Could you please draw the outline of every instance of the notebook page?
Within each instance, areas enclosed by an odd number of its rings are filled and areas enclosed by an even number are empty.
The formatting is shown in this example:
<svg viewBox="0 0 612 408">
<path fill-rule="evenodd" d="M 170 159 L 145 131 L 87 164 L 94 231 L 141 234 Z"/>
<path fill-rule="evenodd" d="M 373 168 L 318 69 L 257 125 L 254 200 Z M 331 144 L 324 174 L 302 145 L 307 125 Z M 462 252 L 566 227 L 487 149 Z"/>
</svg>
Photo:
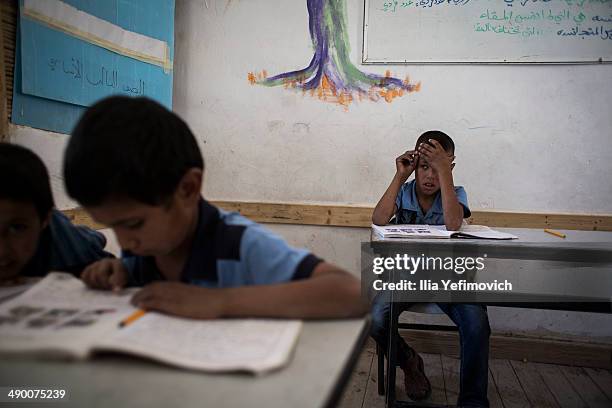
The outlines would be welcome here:
<svg viewBox="0 0 612 408">
<path fill-rule="evenodd" d="M 518 239 L 515 235 L 504 232 L 494 230 L 487 226 L 481 225 L 475 225 L 463 224 L 459 231 L 448 231 L 451 233 L 467 234 L 463 238 L 468 238 L 471 236 L 476 238 L 489 239 L 505 240 L 510 239 Z M 446 227 L 443 224 L 438 226 L 432 226 L 432 228 L 447 231 Z"/>
<path fill-rule="evenodd" d="M 130 304 L 131 293 L 127 292 L 119 295 L 112 292 L 87 289 L 82 281 L 69 274 L 61 273 L 52 273 L 19 296 L 0 304 L 0 351 L 8 352 L 33 351 L 63 353 L 81 357 L 86 356 L 89 347 L 94 340 L 103 336 L 115 329 L 120 321 L 135 310 Z"/>
<path fill-rule="evenodd" d="M 0 285 L 0 303 L 8 300 L 24 292 L 28 289 L 32 287 L 39 279 L 33 278 L 22 278 L 10 283 Z"/>
<path fill-rule="evenodd" d="M 148 357 L 161 362 L 190 369 L 212 371 L 249 371 L 257 373 L 279 368 L 288 362 L 299 335 L 302 323 L 295 320 L 236 319 L 208 320 L 198 320 L 174 317 L 151 312 L 129 325 L 120 329 L 110 338 L 96 344 L 96 349 L 109 349 L 122 351 Z"/>
<path fill-rule="evenodd" d="M 490 227 L 482 225 L 469 224 L 465 223 L 460 226 L 459 232 L 466 232 L 468 233 L 473 232 L 477 232 L 492 231 Z M 443 231 L 448 231 L 445 225 L 433 225 L 430 227 Z M 453 232 L 457 232 L 455 231 L 450 231 Z"/>
<path fill-rule="evenodd" d="M 386 238 L 449 238 L 452 232 L 448 232 L 444 229 L 436 228 L 432 226 L 424 224 L 403 224 L 379 226 L 372 224 L 372 228 L 375 233 L 381 237 Z"/>
</svg>

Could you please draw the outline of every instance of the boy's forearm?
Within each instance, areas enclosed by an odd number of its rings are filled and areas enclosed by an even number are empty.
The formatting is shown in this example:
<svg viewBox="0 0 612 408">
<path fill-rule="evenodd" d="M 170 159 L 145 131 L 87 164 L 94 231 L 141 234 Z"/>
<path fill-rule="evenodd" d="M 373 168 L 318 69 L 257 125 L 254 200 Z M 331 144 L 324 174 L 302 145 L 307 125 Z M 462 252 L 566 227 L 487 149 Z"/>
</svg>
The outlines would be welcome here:
<svg viewBox="0 0 612 408">
<path fill-rule="evenodd" d="M 407 179 L 407 177 L 403 178 L 396 173 L 387 189 L 377 204 L 372 215 L 372 221 L 374 224 L 381 225 L 387 224 L 394 214 L 396 198 L 403 184 Z"/>
<path fill-rule="evenodd" d="M 332 273 L 283 284 L 251 286 L 226 289 L 226 301 L 224 309 L 224 317 L 269 317 L 310 319 L 333 318 L 345 318 L 362 316 L 367 310 L 367 306 L 361 298 L 361 291 L 359 281 L 347 273 Z"/>
<path fill-rule="evenodd" d="M 445 225 L 448 230 L 458 230 L 462 224 L 463 218 L 463 208 L 457 198 L 454 187 L 454 183 L 450 169 L 447 171 L 443 171 L 439 173 L 440 188 L 441 190 L 443 210 Z"/>
</svg>

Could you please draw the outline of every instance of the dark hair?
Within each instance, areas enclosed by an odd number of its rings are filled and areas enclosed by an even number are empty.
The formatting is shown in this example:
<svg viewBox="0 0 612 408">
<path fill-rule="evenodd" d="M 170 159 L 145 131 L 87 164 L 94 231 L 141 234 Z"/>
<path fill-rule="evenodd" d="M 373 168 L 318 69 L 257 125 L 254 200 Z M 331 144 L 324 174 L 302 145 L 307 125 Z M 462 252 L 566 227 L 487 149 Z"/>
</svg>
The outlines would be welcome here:
<svg viewBox="0 0 612 408">
<path fill-rule="evenodd" d="M 54 205 L 50 184 L 48 172 L 41 159 L 34 153 L 30 150 L 21 146 L 7 143 L 0 143 L 0 199 L 6 199 L 21 202 L 33 203 L 41 221 L 45 219 Z"/>
<path fill-rule="evenodd" d="M 140 97 L 112 96 L 96 103 L 84 113 L 72 133 L 64 157 L 64 177 L 68 194 L 84 206 L 96 206 L 113 197 L 128 198 L 150 205 L 164 204 L 176 189 L 181 179 L 190 168 L 204 169 L 203 159 L 195 138 L 186 123 L 175 114 L 151 99 Z"/>
<path fill-rule="evenodd" d="M 450 153 L 454 153 L 455 149 L 455 145 L 452 139 L 445 133 L 441 131 L 437 130 L 430 130 L 432 131 L 427 131 L 420 135 L 415 145 L 416 146 L 423 142 L 427 142 L 430 138 L 431 139 L 438 141 L 444 149 L 446 151 Z"/>
</svg>

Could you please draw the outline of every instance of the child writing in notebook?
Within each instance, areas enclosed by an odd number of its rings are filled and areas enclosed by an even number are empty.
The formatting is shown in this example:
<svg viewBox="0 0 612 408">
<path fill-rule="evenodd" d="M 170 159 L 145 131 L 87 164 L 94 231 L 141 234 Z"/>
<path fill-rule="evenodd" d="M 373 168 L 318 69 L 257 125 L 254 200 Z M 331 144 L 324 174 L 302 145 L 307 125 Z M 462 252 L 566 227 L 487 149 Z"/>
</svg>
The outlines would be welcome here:
<svg viewBox="0 0 612 408">
<path fill-rule="evenodd" d="M 395 224 L 418 224 L 445 225 L 448 230 L 459 230 L 464 218 L 471 216 L 464 187 L 454 185 L 452 173 L 455 156 L 455 145 L 451 138 L 441 131 L 427 131 L 419 137 L 413 150 L 406 151 L 396 159 L 396 172 L 389 186 L 376 206 L 372 218 L 373 224 L 386 225 L 395 215 Z M 460 391 L 457 406 L 488 407 L 487 391 L 488 373 L 488 354 L 490 330 L 485 306 L 470 304 L 437 304 L 458 326 L 461 340 L 461 360 Z M 422 359 L 397 333 L 393 333 L 397 338 L 398 347 L 397 352 L 400 368 L 404 371 L 406 392 L 412 400 L 426 399 L 431 392 L 431 386 L 424 372 Z M 388 350 L 390 304 L 382 302 L 380 297 L 374 300 L 372 313 L 373 317 L 372 336 L 383 349 Z M 404 303 L 397 305 L 400 312 L 409 308 L 411 304 Z M 414 172 L 416 178 L 406 182 Z"/>
<path fill-rule="evenodd" d="M 176 115 L 152 100 L 116 96 L 99 102 L 87 110 L 73 132 L 65 152 L 64 173 L 68 193 L 82 205 L 96 221 L 112 227 L 125 254 L 121 260 L 101 260 L 84 271 L 82 278 L 89 287 L 101 289 L 116 289 L 129 285 L 144 286 L 131 300 L 137 307 L 183 317 L 202 319 L 238 316 L 296 318 L 332 318 L 364 315 L 366 308 L 360 297 L 360 282 L 352 275 L 304 250 L 292 248 L 280 238 L 261 226 L 235 213 L 226 213 L 201 197 L 204 163 L 196 139 L 186 124 Z"/>
<path fill-rule="evenodd" d="M 24 147 L 7 143 L 0 143 L 0 283 L 7 284 L 18 281 L 20 277 L 42 276 L 53 270 L 78 274 L 90 263 L 112 255 L 104 251 L 106 240 L 102 234 L 82 226 L 75 226 L 60 212 L 55 209 L 47 170 L 38 156 Z"/>
</svg>

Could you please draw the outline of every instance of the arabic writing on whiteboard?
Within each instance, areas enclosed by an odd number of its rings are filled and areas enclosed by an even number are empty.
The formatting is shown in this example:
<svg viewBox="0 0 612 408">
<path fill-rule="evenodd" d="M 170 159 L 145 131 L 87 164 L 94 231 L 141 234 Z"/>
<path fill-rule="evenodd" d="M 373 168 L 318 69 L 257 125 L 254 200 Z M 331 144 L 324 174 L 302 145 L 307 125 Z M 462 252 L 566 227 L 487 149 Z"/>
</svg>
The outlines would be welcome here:
<svg viewBox="0 0 612 408">
<path fill-rule="evenodd" d="M 576 38 L 586 40 L 612 40 L 612 0 L 501 0 L 497 1 L 483 0 L 389 0 L 379 2 L 378 10 L 391 14 L 406 12 L 417 9 L 433 9 L 444 7 L 448 8 L 469 6 L 483 5 L 473 17 L 473 31 L 480 33 L 486 33 L 499 35 L 518 36 L 525 38 L 549 35 L 561 38 Z M 602 10 L 611 12 L 601 14 Z"/>
</svg>

